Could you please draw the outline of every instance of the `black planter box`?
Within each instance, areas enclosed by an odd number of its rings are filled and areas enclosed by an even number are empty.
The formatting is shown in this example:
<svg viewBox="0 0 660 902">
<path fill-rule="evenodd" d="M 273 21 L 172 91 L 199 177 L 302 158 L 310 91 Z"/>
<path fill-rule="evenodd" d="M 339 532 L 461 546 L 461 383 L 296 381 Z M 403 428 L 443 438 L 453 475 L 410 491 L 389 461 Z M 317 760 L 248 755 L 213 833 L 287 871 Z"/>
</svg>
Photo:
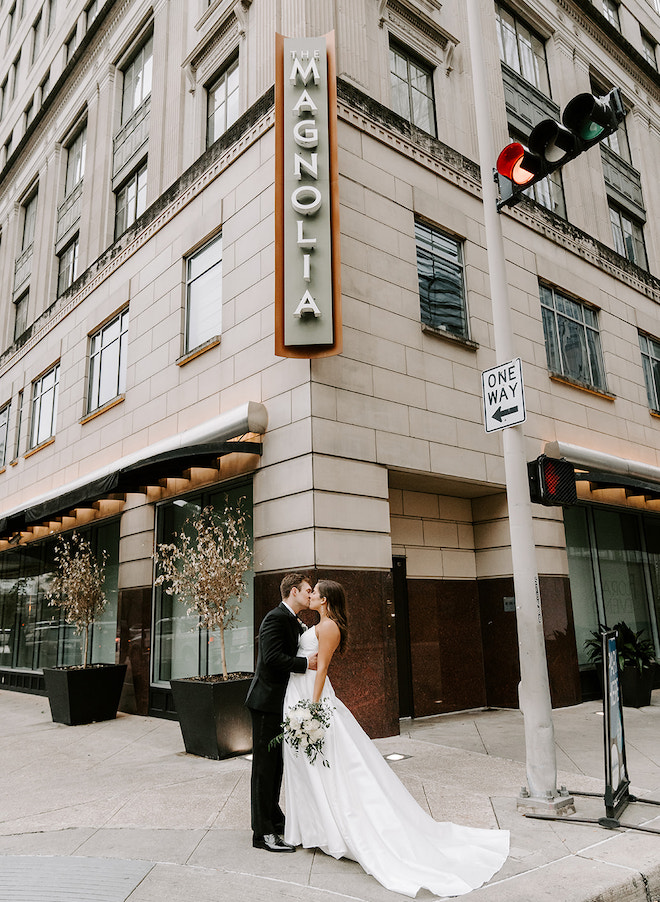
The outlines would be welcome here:
<svg viewBox="0 0 660 902">
<path fill-rule="evenodd" d="M 186 751 L 191 754 L 217 760 L 249 753 L 252 748 L 251 716 L 244 704 L 252 677 L 242 679 L 212 682 L 191 678 L 170 680 L 176 710 Z"/>
<path fill-rule="evenodd" d="M 101 664 L 88 667 L 74 668 L 63 667 L 51 668 L 44 668 L 44 680 L 54 722 L 70 725 L 80 725 L 94 722 L 115 719 L 126 673 L 127 665 Z"/>
<path fill-rule="evenodd" d="M 650 705 L 654 678 L 654 667 L 641 670 L 635 666 L 626 666 L 619 673 L 622 701 L 624 706 L 637 708 Z"/>
</svg>

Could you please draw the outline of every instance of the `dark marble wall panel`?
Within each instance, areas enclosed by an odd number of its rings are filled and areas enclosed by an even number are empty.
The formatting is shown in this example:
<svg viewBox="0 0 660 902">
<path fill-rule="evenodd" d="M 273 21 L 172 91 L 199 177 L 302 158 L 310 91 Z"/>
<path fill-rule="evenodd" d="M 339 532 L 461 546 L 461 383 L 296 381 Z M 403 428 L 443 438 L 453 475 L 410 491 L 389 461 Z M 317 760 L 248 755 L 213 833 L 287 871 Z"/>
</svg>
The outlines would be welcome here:
<svg viewBox="0 0 660 902">
<path fill-rule="evenodd" d="M 391 576 L 390 572 L 346 570 L 316 570 L 304 572 L 313 584 L 320 578 L 334 579 L 342 583 L 347 594 L 349 639 L 344 655 L 335 654 L 331 665 L 329 675 L 336 693 L 353 713 L 367 733 L 373 738 L 399 734 L 395 641 L 393 621 L 391 617 Z M 255 575 L 255 634 L 264 615 L 280 602 L 279 584 L 283 573 Z M 315 622 L 316 615 L 310 613 L 302 617 L 310 625 Z"/>
<path fill-rule="evenodd" d="M 518 707 L 518 685 L 520 678 L 517 630 L 515 611 L 504 611 L 504 596 L 514 596 L 513 578 L 479 580 L 479 593 L 486 679 L 487 704 L 494 707 Z M 572 611 L 569 580 L 565 577 L 541 576 L 539 580 L 552 707 L 562 707 L 579 703 L 581 699 L 580 684 Z"/>
<path fill-rule="evenodd" d="M 415 717 L 484 706 L 486 701 L 483 655 L 481 645 L 480 615 L 476 583 L 469 581 L 408 579 L 414 711 Z"/>
<path fill-rule="evenodd" d="M 118 604 L 119 654 L 117 663 L 124 663 L 128 665 L 123 691 L 120 701 L 119 710 L 128 713 L 147 715 L 149 702 L 151 636 L 152 586 L 119 590 Z"/>
</svg>

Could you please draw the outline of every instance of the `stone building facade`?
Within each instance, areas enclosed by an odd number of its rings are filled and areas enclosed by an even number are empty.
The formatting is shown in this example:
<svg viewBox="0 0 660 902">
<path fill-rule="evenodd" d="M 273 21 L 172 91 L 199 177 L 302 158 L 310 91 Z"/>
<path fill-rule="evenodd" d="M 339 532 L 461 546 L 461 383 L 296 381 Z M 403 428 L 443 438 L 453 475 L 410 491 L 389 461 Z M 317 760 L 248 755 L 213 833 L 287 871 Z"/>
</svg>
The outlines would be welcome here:
<svg viewBox="0 0 660 902">
<path fill-rule="evenodd" d="M 230 664 L 241 671 L 252 668 L 255 636 L 262 615 L 277 602 L 281 573 L 293 569 L 341 580 L 349 593 L 350 649 L 333 667 L 334 685 L 373 736 L 398 732 L 398 719 L 489 705 L 516 706 L 518 674 L 514 594 L 501 435 L 484 432 L 480 372 L 496 364 L 465 4 L 444 0 L 354 0 L 350 4 L 297 0 L 70 0 L 5 0 L 0 6 L 0 42 L 6 49 L 0 75 L 0 323 L 0 687 L 41 692 L 41 667 L 75 659 L 78 642 L 44 602 L 56 536 L 76 527 L 110 553 L 107 612 L 95 632 L 95 659 L 130 662 L 122 705 L 126 711 L 169 713 L 169 677 L 214 669 L 215 650 L 179 605 L 155 589 L 153 551 L 199 506 L 244 498 L 251 507 L 254 551 L 249 598 L 230 641 Z M 481 2 L 495 144 L 526 138 L 535 122 L 558 113 L 575 94 L 621 88 L 627 115 L 617 134 L 572 162 L 502 217 L 515 346 L 524 366 L 528 460 L 546 451 L 569 459 L 577 467 L 579 504 L 573 508 L 532 508 L 553 704 L 573 704 L 595 689 L 582 646 L 591 629 L 624 619 L 658 642 L 660 562 L 660 244 L 658 160 L 660 156 L 660 13 L 656 0 L 508 0 Z M 343 350 L 323 359 L 287 359 L 274 354 L 275 183 L 275 35 L 316 36 L 334 31 L 336 43 Z"/>
</svg>

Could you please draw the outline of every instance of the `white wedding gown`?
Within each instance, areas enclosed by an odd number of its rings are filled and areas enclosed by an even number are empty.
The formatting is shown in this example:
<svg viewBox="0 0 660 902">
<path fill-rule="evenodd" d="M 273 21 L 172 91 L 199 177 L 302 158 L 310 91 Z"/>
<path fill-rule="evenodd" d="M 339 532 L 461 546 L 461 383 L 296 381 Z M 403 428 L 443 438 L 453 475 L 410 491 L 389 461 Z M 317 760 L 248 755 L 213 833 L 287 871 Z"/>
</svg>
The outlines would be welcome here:
<svg viewBox="0 0 660 902">
<path fill-rule="evenodd" d="M 336 696 L 327 678 L 322 695 L 335 709 L 325 737 L 324 754 L 311 764 L 303 752 L 297 753 L 285 742 L 283 747 L 285 783 L 286 842 L 310 848 L 318 848 L 336 858 L 346 857 L 355 860 L 389 890 L 414 897 L 421 887 L 441 896 L 462 895 L 480 886 L 499 870 L 507 857 L 509 845 L 509 831 L 474 828 L 436 821 L 417 804 L 347 708 Z M 315 671 L 302 674 L 291 674 L 284 702 L 284 715 L 299 699 L 312 699 Z M 298 654 L 308 654 L 318 649 L 316 632 L 313 626 L 300 636 Z M 323 756 L 329 763 L 329 768 L 322 765 Z"/>
</svg>

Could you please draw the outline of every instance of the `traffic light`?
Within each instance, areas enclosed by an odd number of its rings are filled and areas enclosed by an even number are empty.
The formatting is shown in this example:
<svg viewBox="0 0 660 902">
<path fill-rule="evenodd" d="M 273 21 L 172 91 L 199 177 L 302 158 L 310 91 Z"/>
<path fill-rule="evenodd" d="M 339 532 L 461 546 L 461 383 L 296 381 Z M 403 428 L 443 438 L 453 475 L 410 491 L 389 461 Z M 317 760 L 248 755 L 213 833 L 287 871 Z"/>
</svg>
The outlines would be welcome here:
<svg viewBox="0 0 660 902">
<path fill-rule="evenodd" d="M 566 460 L 547 457 L 546 455 L 541 455 L 535 460 L 528 463 L 528 471 L 530 494 L 532 502 L 548 506 L 568 506 L 577 503 L 576 481 L 574 467 Z"/>
<path fill-rule="evenodd" d="M 566 105 L 561 122 L 550 119 L 543 120 L 535 126 L 530 135 L 528 149 L 518 142 L 512 142 L 503 149 L 497 159 L 495 176 L 499 186 L 500 200 L 497 205 L 498 212 L 504 205 L 513 206 L 525 190 L 580 154 L 616 131 L 625 116 L 620 89 L 615 88 L 602 98 L 588 93 L 579 94 Z"/>
</svg>

